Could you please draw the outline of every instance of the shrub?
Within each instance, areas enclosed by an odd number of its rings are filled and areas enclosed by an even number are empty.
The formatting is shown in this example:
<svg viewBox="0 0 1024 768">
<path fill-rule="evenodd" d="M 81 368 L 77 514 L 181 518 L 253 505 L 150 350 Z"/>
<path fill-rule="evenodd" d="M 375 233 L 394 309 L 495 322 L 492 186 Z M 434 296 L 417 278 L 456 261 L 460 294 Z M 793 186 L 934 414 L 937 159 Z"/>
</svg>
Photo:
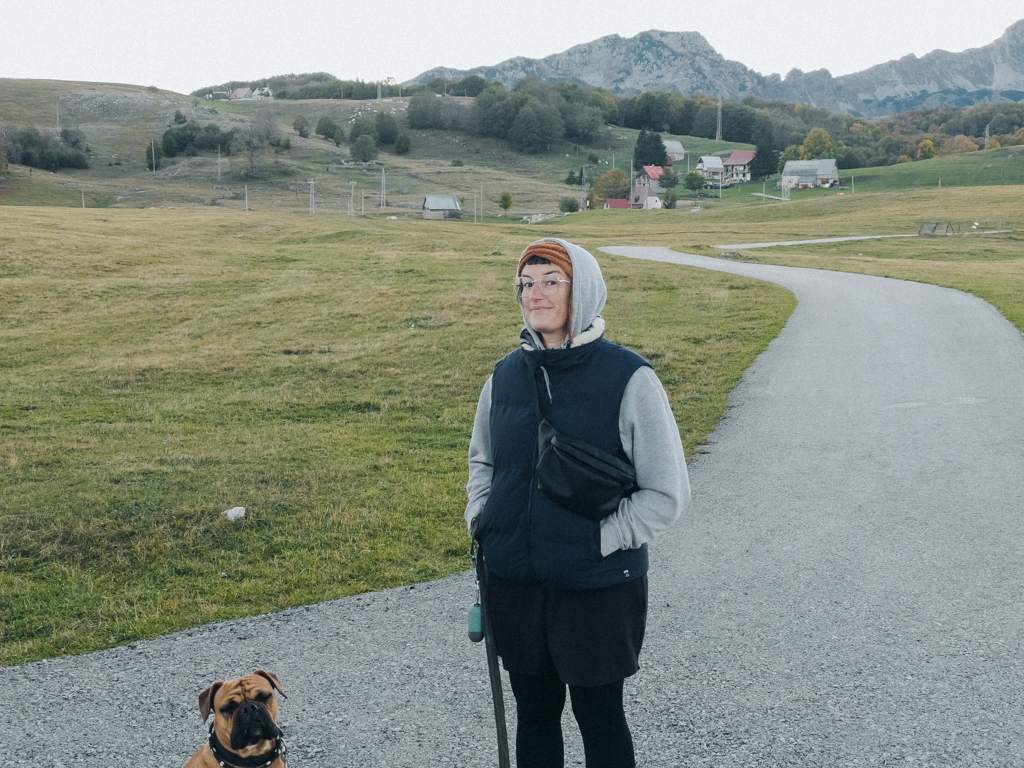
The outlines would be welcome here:
<svg viewBox="0 0 1024 768">
<path fill-rule="evenodd" d="M 310 122 L 306 117 L 300 115 L 295 117 L 292 124 L 293 129 L 297 132 L 300 137 L 305 138 L 309 138 Z"/>
<path fill-rule="evenodd" d="M 498 201 L 498 205 L 502 208 L 503 212 L 507 213 L 513 206 L 513 201 L 511 195 L 508 191 L 503 191 Z"/>
<path fill-rule="evenodd" d="M 174 124 L 184 124 L 188 121 L 180 110 L 176 110 L 173 117 Z"/>
<path fill-rule="evenodd" d="M 411 128 L 424 129 L 440 127 L 441 121 L 441 100 L 432 92 L 427 89 L 412 96 L 409 102 L 406 115 L 407 124 Z"/>
<path fill-rule="evenodd" d="M 457 160 L 452 160 L 451 165 L 454 167 L 461 167 L 464 165 L 464 161 L 460 159 L 455 159 Z"/>
<path fill-rule="evenodd" d="M 393 115 L 387 112 L 381 112 L 376 114 L 376 130 L 378 143 L 383 146 L 389 146 L 394 144 L 397 139 L 398 133 L 398 124 Z"/>
<path fill-rule="evenodd" d="M 350 155 L 353 160 L 360 162 L 368 162 L 376 159 L 378 155 L 378 150 L 372 136 L 364 134 L 358 137 L 352 144 L 350 150 Z"/>
<path fill-rule="evenodd" d="M 354 143 L 358 138 L 364 135 L 370 135 L 376 145 L 378 136 L 377 135 L 376 122 L 370 117 L 363 116 L 356 119 L 352 125 L 350 132 L 349 140 Z"/>
<path fill-rule="evenodd" d="M 560 199 L 559 206 L 559 210 L 563 213 L 575 212 L 579 210 L 580 204 L 579 200 L 574 197 L 564 197 Z"/>
<path fill-rule="evenodd" d="M 345 135 L 343 129 L 338 126 L 334 132 L 333 139 L 337 147 L 344 141 Z"/>
<path fill-rule="evenodd" d="M 333 139 L 334 136 L 339 127 L 330 117 L 324 116 L 319 119 L 314 132 L 319 135 L 327 139 Z"/>
<path fill-rule="evenodd" d="M 399 134 L 396 139 L 394 145 L 394 151 L 398 154 L 406 154 L 410 149 L 410 142 L 409 137 L 405 134 Z"/>
<path fill-rule="evenodd" d="M 674 188 L 669 188 L 663 193 L 662 202 L 663 207 L 669 209 L 673 209 L 676 207 L 677 197 Z"/>
<path fill-rule="evenodd" d="M 9 162 L 55 172 L 61 168 L 75 168 L 84 169 L 89 167 L 85 154 L 78 148 L 84 144 L 84 138 L 80 132 L 72 129 L 69 133 L 71 140 L 70 144 L 60 140 L 49 133 L 45 134 L 33 127 L 7 133 L 6 153 Z"/>
</svg>

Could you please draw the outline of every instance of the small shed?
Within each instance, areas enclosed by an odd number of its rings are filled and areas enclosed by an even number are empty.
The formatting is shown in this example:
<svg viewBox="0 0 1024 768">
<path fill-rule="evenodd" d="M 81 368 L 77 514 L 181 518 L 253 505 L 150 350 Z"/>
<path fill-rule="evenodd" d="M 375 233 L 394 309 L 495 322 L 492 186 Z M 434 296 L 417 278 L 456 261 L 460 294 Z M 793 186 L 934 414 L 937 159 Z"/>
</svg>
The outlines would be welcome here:
<svg viewBox="0 0 1024 768">
<path fill-rule="evenodd" d="M 462 209 L 456 196 L 437 196 L 427 195 L 422 205 L 423 219 L 441 220 L 458 219 L 462 218 Z"/>
</svg>

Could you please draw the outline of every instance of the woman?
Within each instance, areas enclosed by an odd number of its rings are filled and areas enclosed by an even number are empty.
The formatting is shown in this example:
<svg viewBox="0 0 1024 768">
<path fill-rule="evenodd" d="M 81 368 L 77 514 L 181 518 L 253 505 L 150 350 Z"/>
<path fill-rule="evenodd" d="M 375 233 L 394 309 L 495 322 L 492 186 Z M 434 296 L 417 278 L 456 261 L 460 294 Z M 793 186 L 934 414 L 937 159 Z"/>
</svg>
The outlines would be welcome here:
<svg viewBox="0 0 1024 768">
<path fill-rule="evenodd" d="M 514 287 L 524 319 L 520 348 L 499 361 L 480 396 L 470 445 L 467 522 L 483 549 L 489 576 L 486 600 L 500 657 L 509 676 L 517 707 L 516 757 L 519 768 L 560 768 L 564 764 L 561 719 L 567 685 L 574 714 L 583 736 L 587 768 L 632 768 L 635 764 L 632 740 L 623 709 L 623 680 L 637 671 L 647 611 L 647 542 L 678 519 L 690 500 L 689 484 L 679 433 L 663 387 L 647 362 L 640 356 L 603 338 L 605 323 L 600 313 L 608 296 L 599 265 L 588 251 L 562 239 L 543 239 L 528 246 L 520 258 Z M 619 503 L 618 510 L 598 522 L 573 513 L 537 490 L 535 471 L 538 421 L 535 402 L 545 419 L 557 429 L 632 462 L 638 489 Z"/>
</svg>

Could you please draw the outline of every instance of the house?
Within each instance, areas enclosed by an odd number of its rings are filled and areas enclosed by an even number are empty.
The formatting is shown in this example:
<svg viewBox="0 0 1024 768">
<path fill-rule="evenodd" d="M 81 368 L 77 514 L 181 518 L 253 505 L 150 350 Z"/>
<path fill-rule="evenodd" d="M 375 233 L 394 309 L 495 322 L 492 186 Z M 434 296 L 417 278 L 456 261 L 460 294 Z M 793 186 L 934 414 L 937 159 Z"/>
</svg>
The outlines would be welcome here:
<svg viewBox="0 0 1024 768">
<path fill-rule="evenodd" d="M 462 218 L 462 210 L 458 199 L 454 196 L 435 196 L 427 195 L 422 205 L 423 219 L 441 220 L 458 219 Z"/>
<path fill-rule="evenodd" d="M 665 140 L 663 143 L 665 147 L 669 165 L 673 165 L 675 161 L 680 161 L 685 159 L 685 149 L 681 142 L 677 140 Z"/>
<path fill-rule="evenodd" d="M 206 96 L 207 99 L 214 100 L 229 100 L 229 93 L 225 91 L 214 91 Z"/>
<path fill-rule="evenodd" d="M 650 186 L 635 186 L 631 188 L 628 203 L 630 209 L 660 209 L 662 205 L 657 193 Z"/>
<path fill-rule="evenodd" d="M 626 199 L 607 199 L 604 205 L 604 209 L 630 209 L 630 201 Z"/>
<path fill-rule="evenodd" d="M 272 90 L 268 87 L 261 87 L 252 92 L 252 100 L 268 100 L 273 98 Z"/>
<path fill-rule="evenodd" d="M 694 170 L 703 175 L 708 182 L 714 181 L 719 182 L 723 179 L 725 172 L 725 168 L 721 157 L 711 155 L 701 156 Z"/>
<path fill-rule="evenodd" d="M 838 172 L 835 159 L 805 160 L 795 160 L 787 161 L 782 172 L 782 179 L 777 186 L 786 186 L 790 188 L 800 188 L 829 187 L 834 183 L 838 184 Z"/>
<path fill-rule="evenodd" d="M 230 95 L 230 100 L 251 100 L 253 96 L 252 89 L 247 87 L 243 88 L 238 88 L 232 91 Z"/>
<path fill-rule="evenodd" d="M 643 166 L 636 178 L 636 186 L 642 186 L 649 187 L 656 192 L 663 192 L 664 190 L 660 183 L 660 179 L 664 173 L 664 168 L 659 166 Z"/>
<path fill-rule="evenodd" d="M 747 182 L 751 181 L 751 167 L 757 150 L 735 150 L 723 163 L 725 170 L 725 180 L 732 183 L 741 182 Z"/>
</svg>

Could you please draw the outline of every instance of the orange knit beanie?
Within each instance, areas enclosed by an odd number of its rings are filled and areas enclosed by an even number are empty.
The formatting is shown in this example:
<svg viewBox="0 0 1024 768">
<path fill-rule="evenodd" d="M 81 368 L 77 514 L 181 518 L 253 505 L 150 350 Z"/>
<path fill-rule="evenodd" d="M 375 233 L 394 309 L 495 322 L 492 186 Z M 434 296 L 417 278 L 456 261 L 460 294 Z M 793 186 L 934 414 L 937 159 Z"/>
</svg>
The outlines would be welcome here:
<svg viewBox="0 0 1024 768">
<path fill-rule="evenodd" d="M 521 256 L 518 266 L 517 275 L 521 275 L 523 267 L 530 258 L 536 256 L 546 259 L 559 268 L 571 279 L 573 274 L 571 260 L 568 253 L 564 247 L 555 241 L 542 241 L 528 246 Z"/>
</svg>

